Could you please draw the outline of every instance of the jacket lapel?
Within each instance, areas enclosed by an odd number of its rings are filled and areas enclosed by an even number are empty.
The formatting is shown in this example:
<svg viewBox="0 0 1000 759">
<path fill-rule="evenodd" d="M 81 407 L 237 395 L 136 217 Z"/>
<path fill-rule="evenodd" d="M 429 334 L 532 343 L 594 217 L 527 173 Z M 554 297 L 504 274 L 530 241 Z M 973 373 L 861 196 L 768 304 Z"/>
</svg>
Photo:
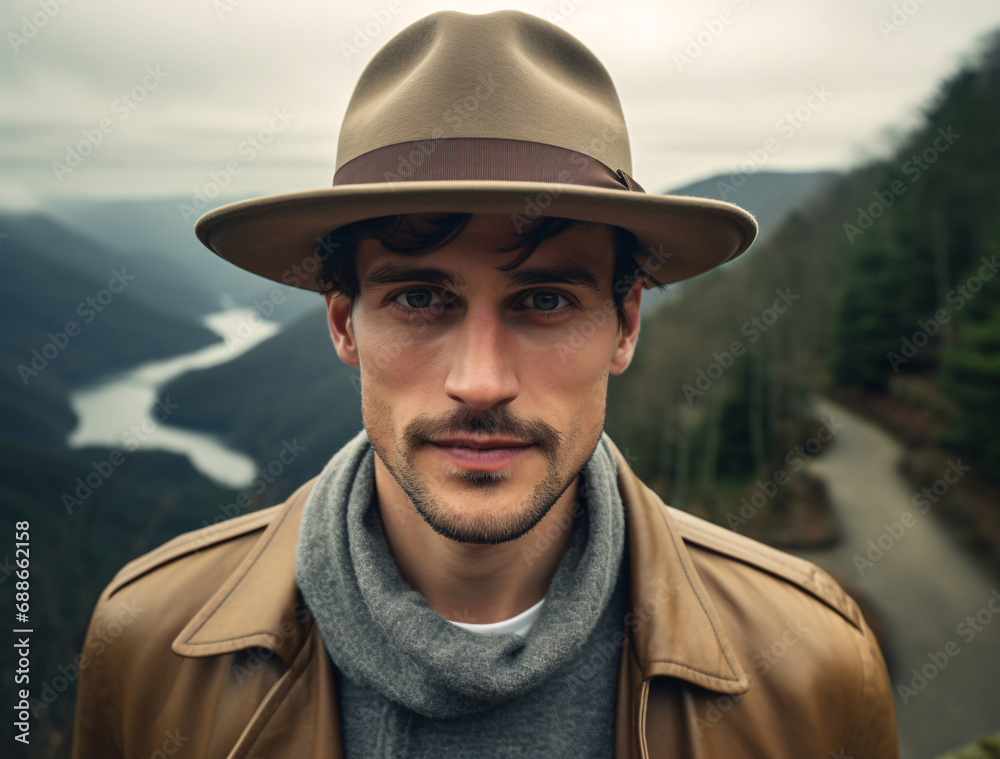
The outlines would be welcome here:
<svg viewBox="0 0 1000 759">
<path fill-rule="evenodd" d="M 705 688 L 728 694 L 745 692 L 749 681 L 735 657 L 720 618 L 698 575 L 676 524 L 658 496 L 635 476 L 616 447 L 612 446 L 619 472 L 619 487 L 625 507 L 631 580 L 631 593 L 634 621 L 630 626 L 635 658 L 645 680 L 656 675 L 682 678 Z"/>
<path fill-rule="evenodd" d="M 660 720 L 668 705 L 660 702 L 660 689 L 651 692 L 651 680 L 656 677 L 680 678 L 707 689 L 726 694 L 744 693 L 749 689 L 749 678 L 738 662 L 720 618 L 698 575 L 677 526 L 659 497 L 636 477 L 615 445 L 611 444 L 618 469 L 618 484 L 625 509 L 632 612 L 626 618 L 626 636 L 621 654 L 617 695 L 615 759 L 631 759 L 675 754 L 671 747 L 646 745 L 646 719 Z"/>
<path fill-rule="evenodd" d="M 311 625 L 311 619 L 305 606 L 300 602 L 294 576 L 295 560 L 300 514 L 313 484 L 311 480 L 298 489 L 278 511 L 257 542 L 238 567 L 174 640 L 172 648 L 175 653 L 188 657 L 204 657 L 230 653 L 254 647 L 268 648 L 278 654 L 286 666 L 290 666 L 303 644 L 306 631 Z"/>
<path fill-rule="evenodd" d="M 229 757 L 278 756 L 278 748 L 290 755 L 340 757 L 342 748 L 333 669 L 317 629 L 301 600 L 293 577 L 301 511 L 315 481 L 301 486 L 284 504 L 237 569 L 173 641 L 173 652 L 186 657 L 209 657 L 261 646 L 277 653 L 287 668 L 255 713 Z M 650 681 L 655 677 L 677 678 L 726 695 L 746 692 L 750 681 L 736 659 L 718 614 L 698 576 L 678 528 L 662 501 L 635 476 L 617 447 L 611 444 L 618 468 L 618 483 L 625 509 L 632 612 L 626 617 L 626 634 L 620 657 L 617 693 L 615 758 L 649 757 L 645 727 L 650 705 Z"/>
<path fill-rule="evenodd" d="M 332 665 L 319 632 L 300 598 L 294 576 L 300 516 L 313 484 L 312 480 L 298 489 L 284 504 L 237 569 L 173 641 L 172 650 L 180 656 L 201 658 L 233 653 L 255 646 L 276 652 L 286 667 L 246 726 L 227 758 L 293 756 L 308 759 L 341 759 L 342 743 Z"/>
<path fill-rule="evenodd" d="M 343 740 L 339 720 L 339 708 L 335 691 L 333 667 L 317 629 L 313 627 L 302 649 L 295 657 L 290 668 L 274 685 L 243 732 L 226 759 L 270 759 L 286 756 L 302 759 L 342 759 Z"/>
</svg>

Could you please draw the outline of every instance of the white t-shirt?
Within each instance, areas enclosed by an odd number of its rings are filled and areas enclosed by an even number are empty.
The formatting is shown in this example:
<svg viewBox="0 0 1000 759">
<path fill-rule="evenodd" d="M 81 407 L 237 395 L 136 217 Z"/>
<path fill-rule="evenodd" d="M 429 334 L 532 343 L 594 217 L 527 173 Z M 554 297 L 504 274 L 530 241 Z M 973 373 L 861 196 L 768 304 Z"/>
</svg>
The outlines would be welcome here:
<svg viewBox="0 0 1000 759">
<path fill-rule="evenodd" d="M 526 637 L 530 629 L 540 614 L 545 598 L 543 597 L 539 602 L 514 617 L 494 623 L 485 623 L 481 624 L 460 622 L 448 620 L 453 624 L 476 633 L 487 634 L 492 634 L 512 632 L 522 637 Z"/>
</svg>

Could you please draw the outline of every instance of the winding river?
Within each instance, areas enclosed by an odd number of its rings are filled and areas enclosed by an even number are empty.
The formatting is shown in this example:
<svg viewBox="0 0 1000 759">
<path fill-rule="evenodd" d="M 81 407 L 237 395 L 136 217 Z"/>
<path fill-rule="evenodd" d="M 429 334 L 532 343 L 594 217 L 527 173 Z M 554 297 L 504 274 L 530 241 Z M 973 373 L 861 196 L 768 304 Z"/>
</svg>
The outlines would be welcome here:
<svg viewBox="0 0 1000 759">
<path fill-rule="evenodd" d="M 67 440 L 72 448 L 91 446 L 119 447 L 169 451 L 187 456 L 197 470 L 223 486 L 241 488 L 250 484 L 257 466 L 254 460 L 245 454 L 230 448 L 216 436 L 169 425 L 171 403 L 159 393 L 167 383 L 183 373 L 224 363 L 247 351 L 279 331 L 280 325 L 271 322 L 254 320 L 255 326 L 248 328 L 248 320 L 255 310 L 241 307 L 228 309 L 205 316 L 202 322 L 223 340 L 196 351 L 166 359 L 147 362 L 75 390 L 70 396 L 70 405 L 80 421 Z M 225 340 L 241 327 L 240 340 Z"/>
</svg>

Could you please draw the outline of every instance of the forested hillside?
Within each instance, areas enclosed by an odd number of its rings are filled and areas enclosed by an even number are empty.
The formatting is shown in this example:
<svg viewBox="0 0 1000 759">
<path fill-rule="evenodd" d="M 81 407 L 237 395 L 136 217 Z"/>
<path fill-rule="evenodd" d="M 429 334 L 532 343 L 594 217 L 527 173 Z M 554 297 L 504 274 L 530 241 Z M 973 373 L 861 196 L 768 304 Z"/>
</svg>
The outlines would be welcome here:
<svg viewBox="0 0 1000 759">
<path fill-rule="evenodd" d="M 84 631 L 98 593 L 125 563 L 178 534 L 227 515 L 219 509 L 236 495 L 196 472 L 185 457 L 169 453 L 134 450 L 124 443 L 117 449 L 68 450 L 66 440 L 77 421 L 68 401 L 71 388 L 137 364 L 218 343 L 219 336 L 192 320 L 187 320 L 157 308 L 169 297 L 199 299 L 196 287 L 187 294 L 175 280 L 157 280 L 156 267 L 132 266 L 134 261 L 39 215 L 0 215 L 0 370 L 0 511 L 5 525 L 27 522 L 30 541 L 33 644 L 38 653 L 32 664 L 32 715 L 41 737 L 33 746 L 38 756 L 66 756 L 74 706 L 75 678 L 68 678 L 81 649 Z M 12 577 L 13 545 L 9 544 L 0 583 Z M 6 657 L 0 677 L 13 684 L 15 658 Z M 0 742 L 14 746 L 11 721 L 0 728 Z M 13 604 L 13 580 L 7 598 Z"/>
<path fill-rule="evenodd" d="M 994 46 L 977 66 L 955 76 L 930 109 L 925 126 L 909 138 L 894 161 L 875 168 L 872 178 L 875 188 L 844 226 L 844 252 L 849 255 L 831 343 L 831 370 L 837 383 L 859 385 L 874 392 L 902 394 L 920 387 L 945 428 L 947 445 L 966 454 L 984 477 L 1000 482 L 1000 313 L 1000 149 L 1000 125 L 996 111 L 1000 96 L 1000 46 Z"/>
<path fill-rule="evenodd" d="M 201 325 L 157 309 L 161 298 L 185 296 L 182 286 L 157 281 L 157 268 L 107 249 L 40 215 L 0 215 L 0 228 L 6 231 L 0 241 L 0 312 L 3 327 L 0 339 L 0 408 L 4 420 L 0 438 L 60 448 L 76 422 L 68 403 L 69 388 L 139 363 L 202 347 L 218 341 L 218 336 Z"/>
<path fill-rule="evenodd" d="M 163 391 L 181 406 L 171 420 L 172 424 L 206 430 L 220 435 L 231 445 L 262 461 L 272 458 L 284 440 L 296 439 L 305 449 L 296 465 L 294 476 L 273 485 L 270 491 L 275 495 L 289 493 L 310 476 L 319 472 L 333 454 L 362 428 L 358 372 L 339 360 L 332 344 L 324 310 L 318 304 L 316 309 L 254 349 L 222 365 L 186 374 L 168 384 Z"/>
<path fill-rule="evenodd" d="M 746 253 L 742 263 L 680 285 L 678 295 L 644 323 L 636 359 L 626 374 L 612 380 L 607 430 L 636 457 L 632 465 L 668 499 L 737 529 L 745 527 L 733 514 L 741 499 L 786 476 L 791 483 L 809 451 L 796 448 L 816 434 L 809 403 L 813 392 L 830 392 L 880 418 L 915 446 L 909 473 L 919 482 L 949 452 L 960 452 L 975 464 L 975 478 L 998 481 L 1000 472 L 1000 278 L 995 276 L 1000 245 L 1000 135 L 996 108 L 1000 98 L 1000 40 L 995 36 L 979 57 L 942 86 L 919 127 L 903 140 L 891 158 L 867 165 L 833 181 L 826 193 L 792 216 L 773 237 Z M 761 512 L 781 512 L 811 486 L 799 478 L 798 486 L 777 487 Z M 997 530 L 997 506 L 979 506 L 969 518 Z"/>
</svg>

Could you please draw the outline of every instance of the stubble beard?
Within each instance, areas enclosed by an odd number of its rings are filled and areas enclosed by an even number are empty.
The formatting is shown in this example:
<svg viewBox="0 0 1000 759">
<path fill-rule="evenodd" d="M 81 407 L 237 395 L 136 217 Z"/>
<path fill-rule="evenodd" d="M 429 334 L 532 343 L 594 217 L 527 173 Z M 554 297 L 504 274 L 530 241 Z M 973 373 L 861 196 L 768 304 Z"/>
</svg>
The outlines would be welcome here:
<svg viewBox="0 0 1000 759">
<path fill-rule="evenodd" d="M 436 533 L 460 543 L 483 544 L 498 544 L 515 540 L 526 534 L 540 522 L 572 483 L 582 467 L 560 466 L 561 434 L 542 420 L 522 421 L 503 408 L 493 408 L 481 413 L 462 410 L 437 420 L 422 414 L 408 424 L 401 435 L 393 435 L 395 456 L 387 456 L 374 439 L 370 437 L 374 450 L 422 518 Z M 431 435 L 474 433 L 503 434 L 531 441 L 547 459 L 546 472 L 527 498 L 514 509 L 505 509 L 504 513 L 488 512 L 483 516 L 465 519 L 455 516 L 460 509 L 450 508 L 432 491 L 415 461 L 417 453 L 429 444 Z M 512 474 L 507 470 L 488 472 L 450 467 L 445 476 L 458 479 L 465 485 L 463 499 L 498 498 Z"/>
</svg>

